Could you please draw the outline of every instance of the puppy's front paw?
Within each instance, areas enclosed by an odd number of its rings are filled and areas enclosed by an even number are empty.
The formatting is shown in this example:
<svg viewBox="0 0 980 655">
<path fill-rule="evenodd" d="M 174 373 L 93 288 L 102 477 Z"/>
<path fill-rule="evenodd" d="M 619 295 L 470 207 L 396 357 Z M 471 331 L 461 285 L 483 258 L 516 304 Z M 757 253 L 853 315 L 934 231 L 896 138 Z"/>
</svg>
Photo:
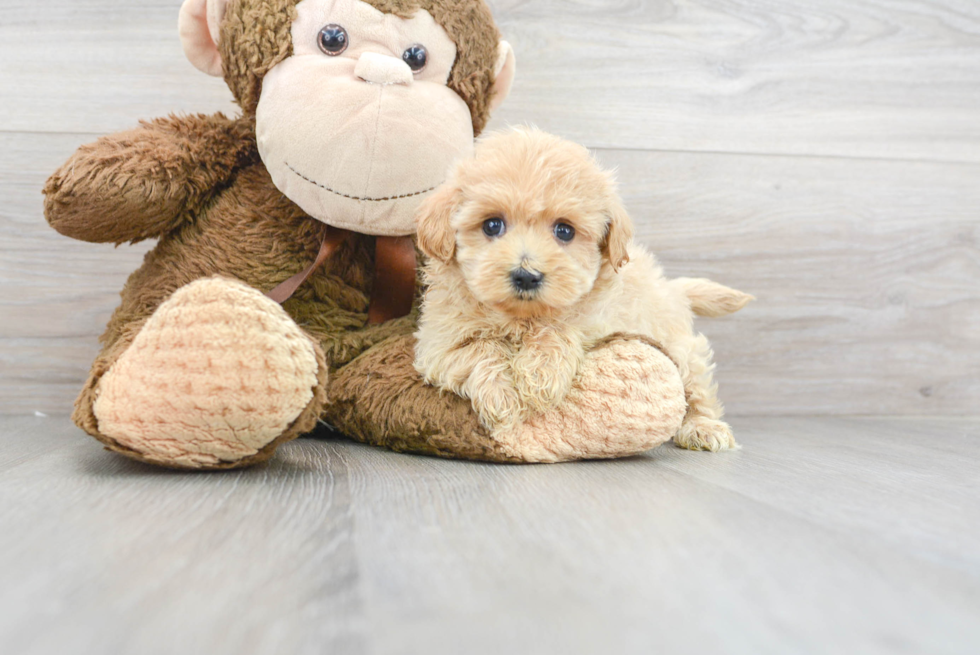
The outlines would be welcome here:
<svg viewBox="0 0 980 655">
<path fill-rule="evenodd" d="M 490 429 L 516 424 L 524 418 L 526 410 L 521 402 L 517 392 L 513 387 L 505 384 L 495 384 L 482 387 L 479 391 L 471 397 L 472 406 L 479 416 L 484 426 Z"/>
<path fill-rule="evenodd" d="M 685 420 L 673 441 L 680 447 L 691 450 L 703 450 L 715 452 L 722 450 L 735 449 L 739 447 L 735 440 L 730 427 L 726 422 L 699 416 Z"/>
<path fill-rule="evenodd" d="M 561 335 L 552 330 L 546 330 L 535 335 L 533 344 L 526 344 L 524 349 L 517 354 L 512 363 L 512 372 L 515 387 L 519 396 L 533 414 L 543 413 L 556 407 L 563 401 L 571 389 L 585 356 L 584 349 L 568 340 L 571 335 Z"/>
<path fill-rule="evenodd" d="M 533 413 L 542 413 L 559 405 L 571 389 L 574 373 L 568 375 L 558 370 L 539 370 L 523 375 L 515 375 L 515 385 L 517 394 L 529 407 Z"/>
</svg>

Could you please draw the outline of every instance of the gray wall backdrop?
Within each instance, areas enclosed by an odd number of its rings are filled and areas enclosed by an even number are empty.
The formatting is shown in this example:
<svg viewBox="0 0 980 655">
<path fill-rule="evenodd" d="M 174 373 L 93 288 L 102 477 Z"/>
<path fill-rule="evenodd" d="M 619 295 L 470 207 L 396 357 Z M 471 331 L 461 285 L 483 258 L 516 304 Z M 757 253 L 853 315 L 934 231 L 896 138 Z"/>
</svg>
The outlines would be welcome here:
<svg viewBox="0 0 980 655">
<path fill-rule="evenodd" d="M 638 238 L 658 253 L 670 275 L 707 275 L 755 294 L 759 300 L 737 316 L 700 323 L 715 343 L 721 392 L 732 415 L 977 414 L 980 384 L 980 3 L 975 0 L 634 0 L 514 1 L 491 2 L 505 36 L 515 45 L 520 68 L 513 94 L 493 124 L 531 123 L 594 148 L 603 162 L 618 168 L 624 198 L 638 226 Z M 179 0 L 4 0 L 0 10 L 0 414 L 67 413 L 97 350 L 97 341 L 127 275 L 138 266 L 148 245 L 116 248 L 70 241 L 49 230 L 42 217 L 41 187 L 46 177 L 80 144 L 169 112 L 235 111 L 222 81 L 199 74 L 183 57 L 175 28 Z"/>
</svg>

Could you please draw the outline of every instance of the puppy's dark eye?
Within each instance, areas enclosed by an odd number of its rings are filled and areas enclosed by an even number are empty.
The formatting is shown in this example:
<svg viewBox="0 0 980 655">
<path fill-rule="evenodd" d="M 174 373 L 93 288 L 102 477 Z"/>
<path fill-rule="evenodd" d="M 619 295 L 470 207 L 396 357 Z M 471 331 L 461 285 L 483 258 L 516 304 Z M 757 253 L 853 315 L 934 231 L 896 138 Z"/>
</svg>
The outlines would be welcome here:
<svg viewBox="0 0 980 655">
<path fill-rule="evenodd" d="M 427 51 L 425 47 L 419 44 L 410 46 L 403 54 L 402 58 L 409 66 L 414 73 L 419 73 L 424 69 L 427 63 Z"/>
<path fill-rule="evenodd" d="M 321 50 L 326 54 L 332 56 L 336 56 L 344 52 L 347 48 L 349 44 L 349 39 L 347 31 L 341 26 L 336 24 L 331 24 L 324 27 L 320 32 L 318 38 L 318 44 Z"/>
<path fill-rule="evenodd" d="M 566 223 L 557 223 L 554 228 L 554 233 L 557 239 L 566 243 L 571 242 L 575 236 L 575 228 Z"/>
<path fill-rule="evenodd" d="M 483 231 L 486 236 L 493 238 L 502 236 L 506 231 L 506 225 L 503 219 L 494 217 L 486 220 L 483 224 Z"/>
</svg>

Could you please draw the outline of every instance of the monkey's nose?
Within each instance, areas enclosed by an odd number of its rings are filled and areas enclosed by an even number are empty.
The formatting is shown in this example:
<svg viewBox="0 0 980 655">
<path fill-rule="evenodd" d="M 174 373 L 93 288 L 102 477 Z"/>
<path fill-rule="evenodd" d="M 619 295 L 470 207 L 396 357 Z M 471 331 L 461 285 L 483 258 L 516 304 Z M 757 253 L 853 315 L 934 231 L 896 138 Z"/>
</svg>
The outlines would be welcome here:
<svg viewBox="0 0 980 655">
<path fill-rule="evenodd" d="M 359 57 L 354 72 L 356 76 L 369 83 L 381 85 L 412 85 L 414 78 L 411 68 L 402 60 L 391 56 L 370 52 L 366 52 Z"/>
<path fill-rule="evenodd" d="M 511 272 L 511 282 L 515 289 L 521 292 L 535 291 L 543 284 L 544 274 L 521 267 Z"/>
</svg>

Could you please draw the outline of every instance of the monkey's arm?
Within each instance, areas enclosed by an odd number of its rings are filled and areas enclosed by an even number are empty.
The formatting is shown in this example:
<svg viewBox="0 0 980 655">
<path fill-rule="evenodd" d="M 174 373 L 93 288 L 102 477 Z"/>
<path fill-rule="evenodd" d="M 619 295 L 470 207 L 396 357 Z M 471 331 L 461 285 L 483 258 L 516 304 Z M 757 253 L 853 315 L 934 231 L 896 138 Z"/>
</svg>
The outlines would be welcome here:
<svg viewBox="0 0 980 655">
<path fill-rule="evenodd" d="M 59 233 L 88 242 L 134 242 L 163 235 L 190 221 L 218 189 L 228 182 L 236 170 L 255 156 L 255 136 L 248 122 L 229 119 L 219 113 L 212 116 L 196 115 L 164 118 L 142 123 L 139 128 L 103 138 L 82 147 L 48 180 L 44 188 L 46 219 Z"/>
</svg>

